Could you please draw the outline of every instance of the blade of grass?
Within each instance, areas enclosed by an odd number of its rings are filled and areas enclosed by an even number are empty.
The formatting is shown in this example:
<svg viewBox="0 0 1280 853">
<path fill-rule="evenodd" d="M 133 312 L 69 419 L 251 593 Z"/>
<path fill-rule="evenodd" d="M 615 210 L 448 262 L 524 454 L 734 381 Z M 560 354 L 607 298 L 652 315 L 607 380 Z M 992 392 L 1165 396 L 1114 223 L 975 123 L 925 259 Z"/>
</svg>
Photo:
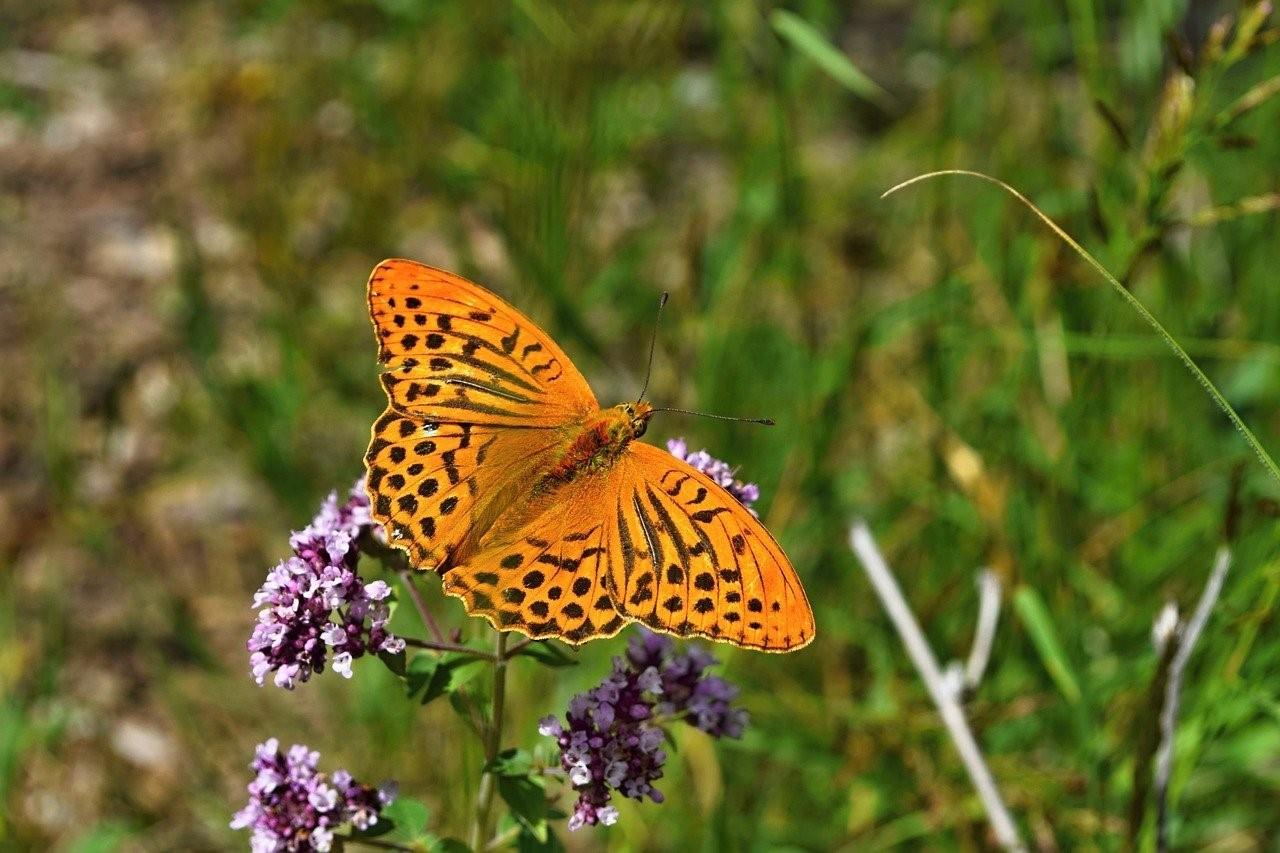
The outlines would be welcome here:
<svg viewBox="0 0 1280 853">
<path fill-rule="evenodd" d="M 1113 275 L 1059 225 L 1019 191 L 1003 181 L 983 173 L 968 170 L 952 169 L 931 172 L 916 176 L 894 186 L 882 194 L 882 199 L 912 185 L 938 177 L 956 175 L 976 178 L 995 185 L 1009 193 L 1029 209 L 1076 253 L 1098 272 L 1146 323 L 1153 328 L 1184 364 L 1242 435 L 1272 477 L 1280 483 L 1280 468 L 1222 393 L 1186 351 L 1149 310 Z"/>
<path fill-rule="evenodd" d="M 793 47 L 826 73 L 850 91 L 882 107 L 889 105 L 892 99 L 888 92 L 853 64 L 849 58 L 825 38 L 823 34 L 806 21 L 793 13 L 779 9 L 770 14 L 770 22 L 776 32 Z"/>
<path fill-rule="evenodd" d="M 1037 592 L 1031 587 L 1023 586 L 1017 590 L 1013 598 L 1014 608 L 1026 629 L 1046 669 L 1065 698 L 1074 703 L 1080 702 L 1081 694 L 1078 682 L 1060 644 L 1049 612 Z"/>
</svg>

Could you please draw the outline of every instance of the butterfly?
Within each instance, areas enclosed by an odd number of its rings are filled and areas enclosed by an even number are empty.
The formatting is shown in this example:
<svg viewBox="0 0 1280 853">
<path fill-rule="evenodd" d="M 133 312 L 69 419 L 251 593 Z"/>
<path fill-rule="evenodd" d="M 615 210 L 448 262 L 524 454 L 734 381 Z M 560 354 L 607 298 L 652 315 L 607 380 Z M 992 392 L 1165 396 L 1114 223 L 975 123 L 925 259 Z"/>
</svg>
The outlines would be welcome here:
<svg viewBox="0 0 1280 853">
<path fill-rule="evenodd" d="M 672 454 L 641 441 L 653 411 L 643 401 L 602 409 L 581 373 L 552 339 L 521 312 L 482 287 L 456 275 L 407 260 L 384 260 L 372 271 L 367 290 L 388 407 L 375 421 L 365 460 L 373 516 L 416 568 L 441 573 L 445 592 L 463 600 L 468 613 L 488 619 L 496 629 L 578 643 L 615 634 L 630 621 L 679 636 L 695 636 L 778 653 L 806 646 L 815 635 L 814 619 L 805 592 L 788 558 L 759 520 L 720 485 Z"/>
</svg>

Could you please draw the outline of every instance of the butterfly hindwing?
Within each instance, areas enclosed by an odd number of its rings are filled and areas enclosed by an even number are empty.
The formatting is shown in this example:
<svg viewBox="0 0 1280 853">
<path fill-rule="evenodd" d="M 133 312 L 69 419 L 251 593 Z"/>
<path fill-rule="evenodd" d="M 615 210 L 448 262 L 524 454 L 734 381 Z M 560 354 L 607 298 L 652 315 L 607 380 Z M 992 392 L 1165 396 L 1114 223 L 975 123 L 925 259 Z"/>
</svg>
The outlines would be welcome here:
<svg viewBox="0 0 1280 853">
<path fill-rule="evenodd" d="M 516 630 L 535 638 L 555 637 L 574 643 L 616 634 L 627 621 L 618 611 L 607 589 L 613 550 L 610 542 L 611 528 L 601 510 L 609 495 L 609 477 L 586 477 L 568 484 L 550 496 L 511 506 L 506 515 L 498 519 L 475 552 L 464 557 L 444 575 L 444 591 L 463 600 L 470 615 L 484 616 L 500 630 Z"/>
<path fill-rule="evenodd" d="M 684 462 L 652 446 L 633 442 L 617 466 L 601 474 L 584 476 L 546 496 L 512 504 L 475 551 L 463 557 L 445 573 L 444 591 L 463 599 L 470 614 L 486 617 L 498 628 L 537 637 L 557 637 L 575 643 L 616 633 L 625 622 L 638 621 L 653 629 L 681 636 L 700 636 L 767 651 L 787 651 L 807 645 L 814 636 L 813 617 L 802 586 L 781 548 L 758 520 L 720 486 Z"/>
<path fill-rule="evenodd" d="M 367 293 L 370 312 L 379 344 L 379 361 L 385 366 L 381 380 L 393 409 L 431 421 L 520 428 L 558 426 L 581 418 L 599 406 L 587 383 L 558 345 L 527 317 L 493 293 L 459 276 L 411 261 L 394 259 L 381 262 L 370 276 Z"/>
<path fill-rule="evenodd" d="M 622 613 L 655 629 L 683 636 L 695 635 L 769 651 L 787 651 L 807 645 L 814 636 L 814 621 L 805 592 L 788 558 L 760 521 L 722 487 L 686 463 L 651 445 L 633 442 L 619 468 L 614 526 L 617 555 L 610 578 L 611 591 Z"/>
</svg>

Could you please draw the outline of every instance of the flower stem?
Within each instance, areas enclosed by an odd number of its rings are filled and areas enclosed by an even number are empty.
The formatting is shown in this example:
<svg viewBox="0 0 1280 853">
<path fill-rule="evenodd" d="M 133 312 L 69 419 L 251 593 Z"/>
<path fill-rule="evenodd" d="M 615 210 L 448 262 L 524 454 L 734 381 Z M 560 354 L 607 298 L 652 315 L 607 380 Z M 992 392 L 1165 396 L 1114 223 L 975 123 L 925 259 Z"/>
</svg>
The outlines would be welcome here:
<svg viewBox="0 0 1280 853">
<path fill-rule="evenodd" d="M 520 826 L 516 825 L 493 837 L 484 848 L 489 851 L 498 850 L 510 844 L 518 838 L 520 834 Z"/>
<path fill-rule="evenodd" d="M 461 644 L 455 643 L 431 641 L 405 637 L 407 638 L 402 638 L 407 646 L 429 650 L 462 654 L 492 661 L 496 659 L 492 653 Z"/>
<path fill-rule="evenodd" d="M 510 658 L 515 656 L 526 647 L 532 644 L 535 640 L 531 638 L 526 638 L 519 641 L 510 647 L 506 656 Z"/>
<path fill-rule="evenodd" d="M 493 657 L 494 669 L 491 720 L 485 732 L 485 770 L 481 778 L 470 837 L 470 848 L 477 853 L 487 850 L 487 841 L 492 832 L 490 821 L 493 798 L 496 786 L 496 775 L 490 767 L 499 753 L 505 697 L 506 670 L 508 657 L 506 650 L 507 634 L 500 631 L 496 633 L 495 650 Z"/>
<path fill-rule="evenodd" d="M 398 572 L 400 578 L 414 604 L 416 609 L 435 641 L 439 643 L 444 641 L 444 635 L 425 602 L 410 570 L 402 567 Z"/>
<path fill-rule="evenodd" d="M 348 836 L 339 835 L 338 838 L 342 838 L 346 845 L 361 845 L 381 849 L 401 851 L 411 851 L 415 848 L 413 848 L 392 842 L 369 838 L 355 838 Z"/>
<path fill-rule="evenodd" d="M 445 637 L 437 622 L 426 605 L 415 582 L 414 573 L 410 567 L 405 551 L 379 540 L 371 531 L 367 530 L 360 536 L 359 545 L 361 551 L 379 560 L 386 567 L 395 571 L 404 586 L 424 624 L 437 642 L 443 642 Z"/>
</svg>

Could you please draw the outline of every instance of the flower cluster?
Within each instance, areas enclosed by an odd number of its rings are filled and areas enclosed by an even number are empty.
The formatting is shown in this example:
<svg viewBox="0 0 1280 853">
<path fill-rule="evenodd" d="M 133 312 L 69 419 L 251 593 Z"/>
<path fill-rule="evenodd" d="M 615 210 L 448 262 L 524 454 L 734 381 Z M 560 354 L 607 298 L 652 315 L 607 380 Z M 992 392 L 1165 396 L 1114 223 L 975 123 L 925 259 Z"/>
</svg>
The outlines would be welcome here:
<svg viewBox="0 0 1280 853">
<path fill-rule="evenodd" d="M 328 851 L 332 847 L 335 828 L 347 823 L 362 831 L 377 824 L 382 809 L 396 798 L 393 782 L 376 788 L 356 782 L 348 772 L 340 770 L 328 775 L 317 770 L 319 753 L 299 744 L 282 753 L 277 740 L 273 738 L 257 746 L 255 758 L 250 766 L 257 776 L 248 786 L 249 802 L 230 822 L 233 829 L 252 829 L 251 849 L 256 853 L 276 853 L 280 851 Z"/>
<path fill-rule="evenodd" d="M 614 659 L 612 671 L 598 686 L 571 699 L 565 724 L 552 715 L 541 720 L 538 732 L 555 739 L 561 751 L 561 763 L 579 797 L 568 825 L 570 830 L 597 824 L 609 825 L 617 821 L 617 810 L 610 803 L 614 790 L 638 801 L 646 797 L 660 804 L 664 797 L 652 784 L 661 777 L 665 760 L 663 723 L 682 720 L 714 736 L 740 737 L 748 721 L 747 713 L 730 705 L 738 689 L 722 679 L 704 673 L 716 660 L 698 646 L 676 655 L 671 639 L 644 630 L 630 641 L 626 657 Z"/>
<path fill-rule="evenodd" d="M 336 493 L 330 495 L 308 527 L 293 534 L 290 541 L 295 554 L 274 568 L 254 597 L 253 606 L 259 609 L 259 617 L 248 643 L 252 676 L 260 685 L 272 671 L 276 685 L 289 689 L 322 671 L 331 650 L 333 670 L 349 678 L 353 660 L 367 653 L 402 651 L 405 642 L 387 632 L 389 587 L 384 581 L 364 582 L 356 572 L 359 535 L 374 528 L 362 483 L 357 483 L 344 503 L 339 503 Z"/>
<path fill-rule="evenodd" d="M 752 506 L 759 498 L 760 494 L 758 484 L 748 483 L 736 479 L 736 469 L 727 463 L 712 456 L 705 450 L 690 452 L 686 441 L 682 438 L 674 438 L 667 441 L 667 448 L 670 453 L 705 474 L 716 483 L 724 488 L 735 498 L 754 514 Z"/>
</svg>

